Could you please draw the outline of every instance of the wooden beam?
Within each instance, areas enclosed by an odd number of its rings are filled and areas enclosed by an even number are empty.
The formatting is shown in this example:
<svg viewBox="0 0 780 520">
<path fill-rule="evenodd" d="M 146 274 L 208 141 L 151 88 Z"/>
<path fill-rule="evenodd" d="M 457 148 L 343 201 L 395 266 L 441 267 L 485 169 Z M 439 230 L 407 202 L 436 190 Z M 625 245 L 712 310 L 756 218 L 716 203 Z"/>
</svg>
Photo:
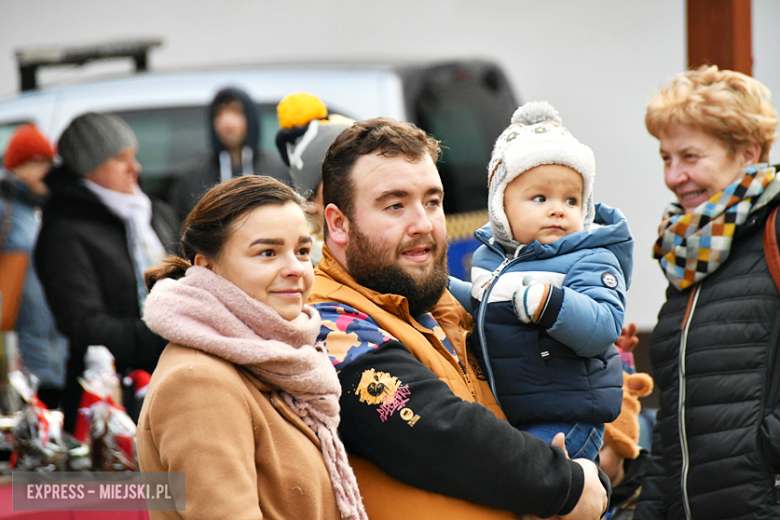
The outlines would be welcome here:
<svg viewBox="0 0 780 520">
<path fill-rule="evenodd" d="M 697 68 L 702 65 L 716 65 L 721 69 L 728 69 L 752 75 L 753 60 L 752 53 L 751 0 L 687 0 L 688 60 L 688 68 Z"/>
</svg>

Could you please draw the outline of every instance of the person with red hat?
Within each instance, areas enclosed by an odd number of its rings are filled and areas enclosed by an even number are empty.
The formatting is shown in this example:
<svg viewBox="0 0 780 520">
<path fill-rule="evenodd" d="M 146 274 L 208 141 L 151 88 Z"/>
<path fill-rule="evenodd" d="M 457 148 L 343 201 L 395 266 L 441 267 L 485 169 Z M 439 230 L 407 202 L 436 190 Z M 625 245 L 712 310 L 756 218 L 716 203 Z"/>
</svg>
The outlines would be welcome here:
<svg viewBox="0 0 780 520">
<path fill-rule="evenodd" d="M 54 156 L 51 144 L 34 124 L 26 124 L 17 128 L 12 135 L 3 157 L 3 167 L 0 173 L 0 251 L 21 251 L 31 256 L 39 232 L 41 208 L 48 192 L 44 179 L 51 168 Z M 18 313 L 14 327 L 19 339 L 19 347 L 23 362 L 27 369 L 39 379 L 38 398 L 51 408 L 57 407 L 65 381 L 65 365 L 68 355 L 68 340 L 57 329 L 33 263 L 28 261 Z"/>
</svg>

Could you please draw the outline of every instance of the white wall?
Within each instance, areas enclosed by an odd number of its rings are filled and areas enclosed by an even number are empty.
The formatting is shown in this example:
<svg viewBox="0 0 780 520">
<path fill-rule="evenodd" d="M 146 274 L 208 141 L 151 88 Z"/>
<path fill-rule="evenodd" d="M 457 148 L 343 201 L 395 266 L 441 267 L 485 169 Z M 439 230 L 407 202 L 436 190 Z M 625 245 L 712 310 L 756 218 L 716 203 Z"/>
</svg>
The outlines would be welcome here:
<svg viewBox="0 0 780 520">
<path fill-rule="evenodd" d="M 279 2 L 268 0 L 231 0 L 209 1 L 179 0 L 0 0 L 0 96 L 14 94 L 18 81 L 12 50 L 23 45 L 85 43 L 139 36 L 163 36 L 165 45 L 152 54 L 151 67 L 162 68 L 302 59 L 345 60 L 373 57 L 489 57 L 503 64 L 523 101 L 546 99 L 558 109 L 571 132 L 595 150 L 597 161 L 596 199 L 621 208 L 627 216 L 636 239 L 634 282 L 629 294 L 628 318 L 649 331 L 663 300 L 666 283 L 650 253 L 660 213 L 670 197 L 663 185 L 656 141 L 643 129 L 644 108 L 655 87 L 686 67 L 685 0 L 547 0 L 471 0 L 348 0 Z M 755 76 L 780 94 L 780 34 L 775 30 L 780 17 L 778 0 L 753 0 Z M 73 76 L 74 70 L 56 70 L 43 75 L 44 82 L 56 82 Z M 125 63 L 91 68 L 98 71 L 129 69 Z"/>
</svg>

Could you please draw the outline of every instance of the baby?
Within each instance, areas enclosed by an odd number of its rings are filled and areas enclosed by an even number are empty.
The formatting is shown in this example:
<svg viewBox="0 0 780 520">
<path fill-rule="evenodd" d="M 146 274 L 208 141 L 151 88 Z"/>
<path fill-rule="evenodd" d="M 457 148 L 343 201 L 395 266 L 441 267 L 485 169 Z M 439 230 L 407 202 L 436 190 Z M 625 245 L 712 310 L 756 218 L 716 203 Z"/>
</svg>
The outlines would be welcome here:
<svg viewBox="0 0 780 520">
<path fill-rule="evenodd" d="M 489 223 L 475 233 L 482 244 L 474 254 L 472 271 L 474 320 L 473 349 L 501 407 L 512 425 L 549 442 L 559 432 L 566 434 L 566 447 L 570 457 L 595 459 L 601 447 L 605 423 L 613 421 L 621 411 L 623 378 L 621 360 L 614 344 L 622 332 L 626 294 L 632 270 L 633 239 L 626 221 L 620 210 L 593 203 L 595 160 L 592 150 L 575 139 L 562 124 L 557 112 L 548 102 L 531 102 L 519 108 L 495 144 L 489 167 Z"/>
</svg>

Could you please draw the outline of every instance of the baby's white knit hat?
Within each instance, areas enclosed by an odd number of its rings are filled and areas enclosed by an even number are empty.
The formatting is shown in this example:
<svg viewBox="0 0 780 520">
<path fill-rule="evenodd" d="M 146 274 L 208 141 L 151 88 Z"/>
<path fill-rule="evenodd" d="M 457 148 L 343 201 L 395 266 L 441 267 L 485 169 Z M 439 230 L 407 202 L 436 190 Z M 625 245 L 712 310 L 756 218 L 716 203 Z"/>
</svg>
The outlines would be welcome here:
<svg viewBox="0 0 780 520">
<path fill-rule="evenodd" d="M 564 127 L 556 109 L 546 101 L 536 101 L 527 103 L 516 110 L 511 119 L 511 125 L 504 130 L 495 143 L 488 169 L 489 203 L 489 214 L 491 226 L 495 240 L 510 250 L 514 250 L 519 244 L 512 236 L 511 230 L 504 208 L 504 195 L 507 185 L 519 175 L 530 169 L 543 164 L 553 164 L 567 166 L 579 172 L 583 178 L 583 228 L 587 229 L 594 220 L 595 214 L 593 199 L 593 189 L 595 174 L 595 157 L 592 149 L 581 143 Z"/>
</svg>

